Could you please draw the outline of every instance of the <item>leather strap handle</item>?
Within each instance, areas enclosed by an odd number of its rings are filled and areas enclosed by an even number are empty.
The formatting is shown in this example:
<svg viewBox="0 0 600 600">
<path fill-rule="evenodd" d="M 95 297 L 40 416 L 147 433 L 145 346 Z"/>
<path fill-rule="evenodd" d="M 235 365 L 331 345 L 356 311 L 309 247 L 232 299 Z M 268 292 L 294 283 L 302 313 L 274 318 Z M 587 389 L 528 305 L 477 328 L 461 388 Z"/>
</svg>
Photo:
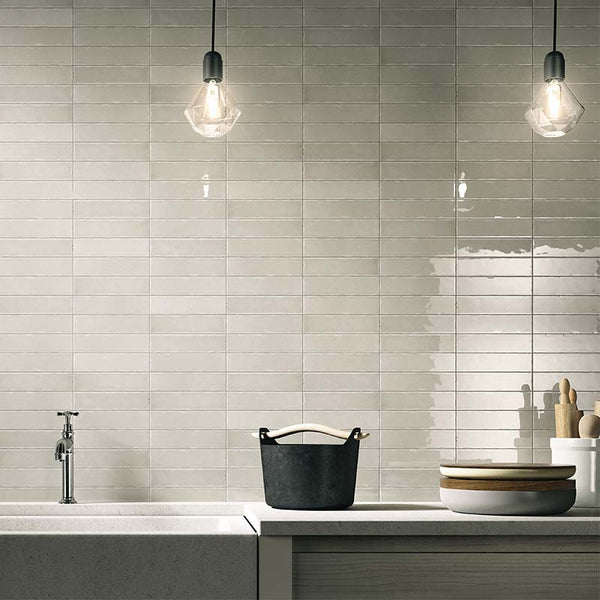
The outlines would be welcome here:
<svg viewBox="0 0 600 600">
<path fill-rule="evenodd" d="M 321 433 L 346 440 L 352 435 L 353 431 L 348 431 L 335 428 L 325 425 L 310 423 L 303 423 L 288 426 L 274 431 L 265 430 L 262 434 L 265 438 L 275 439 L 288 436 L 296 433 L 311 432 Z M 371 434 L 359 431 L 354 435 L 355 439 L 362 440 Z M 252 432 L 252 436 L 261 439 L 261 432 Z"/>
</svg>

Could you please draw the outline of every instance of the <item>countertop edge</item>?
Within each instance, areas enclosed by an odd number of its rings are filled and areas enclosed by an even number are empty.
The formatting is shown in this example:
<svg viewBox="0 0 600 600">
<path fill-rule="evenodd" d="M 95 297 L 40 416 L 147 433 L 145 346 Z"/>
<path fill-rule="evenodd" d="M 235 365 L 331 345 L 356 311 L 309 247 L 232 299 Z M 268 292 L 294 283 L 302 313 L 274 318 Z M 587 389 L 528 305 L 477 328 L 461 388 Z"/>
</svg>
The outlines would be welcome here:
<svg viewBox="0 0 600 600">
<path fill-rule="evenodd" d="M 461 536 L 600 536 L 600 517 L 596 511 L 577 511 L 570 514 L 540 517 L 528 516 L 517 517 L 456 514 L 432 503 L 431 510 L 415 511 L 388 511 L 385 517 L 378 511 L 374 511 L 360 510 L 360 505 L 349 511 L 288 511 L 273 509 L 262 503 L 245 504 L 244 514 L 259 536 Z M 382 518 L 376 518 L 377 512 Z"/>
</svg>

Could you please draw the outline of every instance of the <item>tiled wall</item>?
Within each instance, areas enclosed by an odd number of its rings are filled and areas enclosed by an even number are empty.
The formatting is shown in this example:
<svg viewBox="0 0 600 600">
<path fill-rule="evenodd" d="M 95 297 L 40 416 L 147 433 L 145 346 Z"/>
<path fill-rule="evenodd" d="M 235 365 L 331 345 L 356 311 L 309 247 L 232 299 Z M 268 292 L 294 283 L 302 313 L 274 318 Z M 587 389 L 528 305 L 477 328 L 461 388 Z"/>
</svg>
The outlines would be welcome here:
<svg viewBox="0 0 600 600">
<path fill-rule="evenodd" d="M 551 0 L 447 0 L 231 0 L 218 15 L 218 45 L 225 57 L 230 88 L 241 105 L 242 117 L 227 139 L 209 141 L 194 134 L 182 114 L 201 79 L 201 61 L 209 39 L 209 0 L 74 0 L 1 0 L 0 17 L 0 500 L 57 500 L 61 473 L 52 456 L 60 425 L 55 410 L 76 407 L 77 493 L 79 500 L 242 500 L 262 497 L 258 450 L 248 431 L 263 425 L 274 427 L 306 420 L 372 431 L 361 450 L 360 500 L 421 500 L 437 498 L 438 459 L 547 460 L 556 380 L 569 374 L 587 410 L 599 396 L 600 118 L 599 0 L 561 2 L 559 46 L 566 54 L 568 83 L 587 108 L 582 123 L 562 140 L 536 138 L 522 118 L 551 42 Z"/>
</svg>

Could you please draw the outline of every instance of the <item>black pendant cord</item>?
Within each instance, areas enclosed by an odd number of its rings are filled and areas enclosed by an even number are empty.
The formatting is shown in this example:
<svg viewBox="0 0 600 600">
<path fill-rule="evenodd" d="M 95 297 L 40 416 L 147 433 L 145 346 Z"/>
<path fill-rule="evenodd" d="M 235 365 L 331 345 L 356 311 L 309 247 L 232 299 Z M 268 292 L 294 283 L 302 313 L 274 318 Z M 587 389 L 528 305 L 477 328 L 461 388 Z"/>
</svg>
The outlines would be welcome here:
<svg viewBox="0 0 600 600">
<path fill-rule="evenodd" d="M 216 0 L 213 0 L 212 5 L 212 23 L 211 46 L 211 51 L 213 51 L 214 53 L 215 45 L 215 20 L 216 4 Z M 556 0 L 555 1 L 555 33 L 556 31 Z"/>
<path fill-rule="evenodd" d="M 544 60 L 544 80 L 547 82 L 553 80 L 563 81 L 565 77 L 565 62 L 564 55 L 560 52 L 556 50 L 557 32 L 557 0 L 554 0 L 553 31 L 553 50 L 547 54 Z"/>
<path fill-rule="evenodd" d="M 556 51 L 557 26 L 557 0 L 554 0 L 554 7 L 553 28 L 553 51 Z M 213 37 L 214 35 L 214 13 L 213 15 Z"/>
<path fill-rule="evenodd" d="M 223 77 L 223 62 L 221 54 L 215 51 L 216 15 L 216 0 L 212 0 L 212 19 L 211 42 L 211 50 L 204 55 L 203 64 L 203 78 L 206 83 L 212 80 L 218 83 L 222 81 Z"/>
</svg>

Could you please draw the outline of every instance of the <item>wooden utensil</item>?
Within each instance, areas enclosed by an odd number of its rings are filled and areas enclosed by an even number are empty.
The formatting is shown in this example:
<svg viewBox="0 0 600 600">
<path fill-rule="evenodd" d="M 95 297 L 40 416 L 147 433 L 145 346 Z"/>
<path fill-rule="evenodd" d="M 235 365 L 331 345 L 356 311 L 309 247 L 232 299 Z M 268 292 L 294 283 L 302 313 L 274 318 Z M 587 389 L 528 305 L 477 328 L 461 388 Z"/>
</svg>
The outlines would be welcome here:
<svg viewBox="0 0 600 600">
<path fill-rule="evenodd" d="M 600 417 L 594 414 L 590 413 L 582 418 L 579 422 L 578 428 L 579 432 L 581 438 L 594 439 L 600 437 Z"/>
<path fill-rule="evenodd" d="M 560 395 L 559 404 L 555 404 L 555 413 L 556 437 L 561 438 L 578 438 L 578 418 L 576 405 L 571 403 L 569 398 L 570 386 L 570 381 L 566 378 L 562 378 L 559 384 Z"/>
<path fill-rule="evenodd" d="M 555 407 L 556 435 L 557 438 L 578 438 L 578 419 L 577 410 L 574 405 L 569 403 L 567 404 L 556 404 Z"/>
<path fill-rule="evenodd" d="M 560 395 L 559 400 L 560 404 L 569 404 L 570 402 L 569 396 L 570 388 L 570 381 L 566 378 L 562 378 L 559 383 L 559 387 Z"/>
<path fill-rule="evenodd" d="M 569 400 L 571 404 L 575 405 L 577 413 L 577 425 L 578 427 L 579 422 L 584 415 L 583 411 L 578 409 L 577 404 L 577 393 L 575 389 L 574 388 L 570 388 L 569 393 Z M 579 435 L 575 436 L 579 438 Z"/>
<path fill-rule="evenodd" d="M 600 417 L 600 400 L 596 400 L 594 406 L 594 413 L 595 415 Z"/>
</svg>

